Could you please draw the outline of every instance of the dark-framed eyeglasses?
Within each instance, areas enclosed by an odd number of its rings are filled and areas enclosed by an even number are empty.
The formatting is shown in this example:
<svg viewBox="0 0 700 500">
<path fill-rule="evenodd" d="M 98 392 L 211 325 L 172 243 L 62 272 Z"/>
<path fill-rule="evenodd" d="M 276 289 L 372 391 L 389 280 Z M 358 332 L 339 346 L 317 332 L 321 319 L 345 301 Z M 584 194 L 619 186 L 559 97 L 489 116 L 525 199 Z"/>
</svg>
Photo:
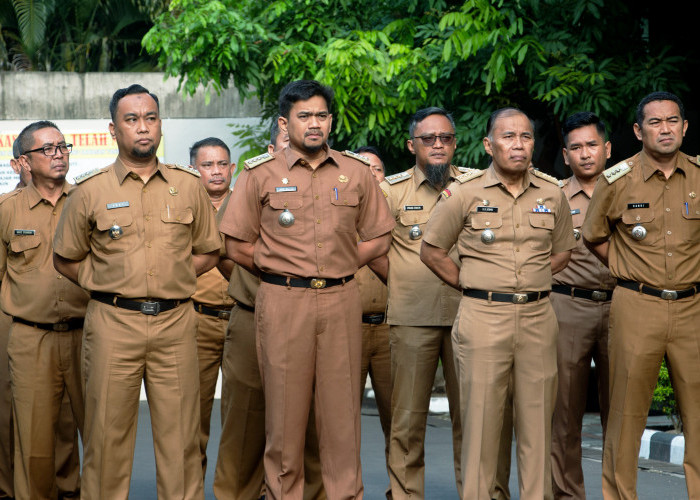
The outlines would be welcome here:
<svg viewBox="0 0 700 500">
<path fill-rule="evenodd" d="M 437 135 L 433 134 L 434 135 L 429 135 L 417 136 L 413 139 L 420 139 L 423 145 L 428 146 L 433 146 L 436 140 L 439 139 L 444 146 L 448 146 L 452 144 L 455 138 L 455 134 L 441 134 Z"/>
<path fill-rule="evenodd" d="M 61 154 L 69 154 L 72 150 L 73 144 L 60 144 L 58 145 L 48 145 L 38 148 L 26 151 L 21 154 L 25 155 L 32 152 L 37 152 L 41 151 L 46 157 L 51 157 L 56 155 L 57 150 L 60 150 Z"/>
</svg>

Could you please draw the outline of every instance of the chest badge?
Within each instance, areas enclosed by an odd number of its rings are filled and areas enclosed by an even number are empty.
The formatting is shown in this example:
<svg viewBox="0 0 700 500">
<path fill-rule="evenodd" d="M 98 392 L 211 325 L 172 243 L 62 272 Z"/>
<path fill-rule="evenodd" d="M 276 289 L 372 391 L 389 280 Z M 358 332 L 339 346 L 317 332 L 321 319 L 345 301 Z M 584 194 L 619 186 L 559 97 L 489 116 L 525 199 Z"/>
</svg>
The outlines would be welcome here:
<svg viewBox="0 0 700 500">
<path fill-rule="evenodd" d="M 416 240 L 420 239 L 423 233 L 419 225 L 415 224 L 416 225 L 413 225 L 409 231 L 409 238 L 412 240 Z"/>
<path fill-rule="evenodd" d="M 123 235 L 123 230 L 120 226 L 115 223 L 115 224 L 110 227 L 109 231 L 109 235 L 111 239 L 116 240 L 120 239 Z"/>
<path fill-rule="evenodd" d="M 283 178 L 281 182 L 286 185 L 287 184 L 289 183 L 289 179 L 285 177 L 286 178 Z"/>
<path fill-rule="evenodd" d="M 483 206 L 488 206 L 490 205 L 490 201 L 485 199 L 482 202 Z"/>
<path fill-rule="evenodd" d="M 175 196 L 179 194 L 179 192 L 177 188 L 175 187 L 170 187 L 169 190 L 169 194 L 173 196 Z"/>
<path fill-rule="evenodd" d="M 295 221 L 295 217 L 288 209 L 284 209 L 282 213 L 279 215 L 278 220 L 279 224 L 283 227 L 289 227 L 293 225 Z"/>
<path fill-rule="evenodd" d="M 338 177 L 338 181 L 342 183 L 347 183 L 349 180 L 350 179 L 346 176 L 342 174 Z"/>
<path fill-rule="evenodd" d="M 642 225 L 640 224 L 636 224 L 633 228 L 631 232 L 632 236 L 634 239 L 639 241 L 643 240 L 647 236 L 647 232 L 646 228 Z"/>
<path fill-rule="evenodd" d="M 580 240 L 581 236 L 581 232 L 578 228 L 574 228 L 573 231 L 574 237 L 577 241 Z"/>
<path fill-rule="evenodd" d="M 697 194 L 693 191 L 694 192 L 690 192 L 689 195 L 690 198 L 696 198 L 697 196 Z"/>
<path fill-rule="evenodd" d="M 495 234 L 491 229 L 487 228 L 482 231 L 481 236 L 481 240 L 483 243 L 488 245 L 493 243 L 494 242 L 496 238 Z"/>
</svg>

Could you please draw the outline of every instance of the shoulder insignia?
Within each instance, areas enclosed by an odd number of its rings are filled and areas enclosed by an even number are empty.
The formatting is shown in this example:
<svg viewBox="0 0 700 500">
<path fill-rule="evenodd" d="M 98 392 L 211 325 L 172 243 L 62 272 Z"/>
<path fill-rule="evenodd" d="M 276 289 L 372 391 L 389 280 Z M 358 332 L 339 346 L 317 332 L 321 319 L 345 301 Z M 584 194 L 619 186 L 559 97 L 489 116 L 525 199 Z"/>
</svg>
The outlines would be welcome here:
<svg viewBox="0 0 700 500">
<path fill-rule="evenodd" d="M 21 192 L 23 188 L 18 188 L 11 191 L 0 195 L 0 204 L 1 204 L 7 200 L 12 198 L 17 195 Z"/>
<path fill-rule="evenodd" d="M 695 157 L 688 156 L 688 160 L 692 163 L 697 166 L 700 166 L 700 155 L 699 155 Z"/>
<path fill-rule="evenodd" d="M 406 180 L 412 177 L 411 173 L 407 171 L 406 171 L 399 173 L 388 176 L 384 179 L 386 182 L 392 185 Z"/>
<path fill-rule="evenodd" d="M 570 178 L 565 179 L 558 182 L 560 182 L 560 187 L 565 187 L 570 182 Z"/>
<path fill-rule="evenodd" d="M 611 184 L 631 171 L 630 163 L 632 162 L 623 161 L 605 170 L 604 170 L 602 174 L 608 183 Z"/>
<path fill-rule="evenodd" d="M 536 169 L 532 169 L 531 172 L 536 176 L 540 178 L 556 185 L 560 187 L 562 187 L 562 185 L 560 181 L 554 177 L 550 175 L 540 171 Z"/>
<path fill-rule="evenodd" d="M 75 177 L 75 184 L 79 184 L 97 175 L 105 172 L 105 170 L 103 169 L 95 169 L 88 171 L 81 174 Z"/>
<path fill-rule="evenodd" d="M 366 157 L 362 155 L 349 150 L 346 150 L 341 153 L 346 156 L 351 157 L 364 163 L 367 165 L 370 165 L 370 160 Z"/>
<path fill-rule="evenodd" d="M 382 192 L 385 198 L 388 198 L 389 195 L 388 194 L 384 189 L 381 189 Z"/>
<path fill-rule="evenodd" d="M 452 196 L 452 192 L 447 188 L 446 188 L 441 192 L 441 196 L 445 199 L 450 198 L 448 197 Z"/>
<path fill-rule="evenodd" d="M 466 182 L 477 178 L 481 176 L 485 173 L 485 170 L 477 169 L 466 169 L 466 171 L 459 169 L 465 172 L 454 179 L 461 184 Z"/>
<path fill-rule="evenodd" d="M 201 174 L 194 168 L 189 166 L 185 166 L 177 164 L 170 164 L 172 165 L 167 165 L 171 168 L 179 169 L 179 170 L 187 172 L 197 177 L 201 177 Z"/>
<path fill-rule="evenodd" d="M 471 169 L 467 167 L 456 167 L 460 172 L 465 173 L 469 173 L 469 172 L 474 169 Z"/>
<path fill-rule="evenodd" d="M 270 160 L 274 159 L 274 155 L 267 152 L 249 159 L 244 162 L 244 164 L 246 169 L 251 169 Z"/>
</svg>

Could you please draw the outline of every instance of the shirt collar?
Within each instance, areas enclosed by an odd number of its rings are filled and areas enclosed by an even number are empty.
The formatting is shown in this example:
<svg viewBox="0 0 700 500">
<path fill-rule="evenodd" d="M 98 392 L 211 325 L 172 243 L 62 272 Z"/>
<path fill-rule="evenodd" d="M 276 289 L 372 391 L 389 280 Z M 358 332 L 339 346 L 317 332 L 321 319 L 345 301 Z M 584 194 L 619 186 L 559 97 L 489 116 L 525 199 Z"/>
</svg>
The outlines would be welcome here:
<svg viewBox="0 0 700 500">
<path fill-rule="evenodd" d="M 127 168 L 118 156 L 114 164 L 114 171 L 120 185 L 122 184 L 126 178 L 132 171 Z M 155 172 L 154 170 L 154 175 L 160 173 L 164 180 L 168 181 L 168 176 L 167 169 L 164 164 L 160 162 L 156 156 L 156 162 L 157 164 Z"/>
<path fill-rule="evenodd" d="M 424 182 L 428 182 L 425 173 L 416 165 L 413 172 L 415 189 L 418 189 Z M 448 185 L 458 176 L 462 173 L 456 166 L 452 165 L 448 166 L 449 173 L 448 182 L 445 184 Z M 430 183 L 427 184 L 431 187 L 433 186 Z"/>
<path fill-rule="evenodd" d="M 296 165 L 302 166 L 303 167 L 307 165 L 306 161 L 300 153 L 291 149 L 290 147 L 286 147 L 281 152 L 284 156 L 286 165 L 289 170 Z M 326 163 L 333 164 L 337 167 L 339 164 L 340 153 L 329 148 L 327 144 L 323 144 L 323 150 L 325 155 L 319 164 L 319 167 L 324 165 Z"/>
<path fill-rule="evenodd" d="M 568 185 L 571 187 L 569 196 L 567 196 L 567 199 L 571 199 L 580 192 L 587 196 L 588 196 L 580 182 L 576 176 L 569 177 Z"/>
<path fill-rule="evenodd" d="M 38 190 L 32 181 L 30 180 L 26 187 L 27 197 L 30 209 L 33 208 L 45 199 Z M 71 186 L 65 179 L 61 188 L 61 196 L 66 196 L 69 190 L 70 190 Z"/>
<path fill-rule="evenodd" d="M 643 178 L 645 182 L 653 175 L 657 172 L 661 171 L 652 165 L 649 157 L 643 149 L 639 154 L 638 160 L 642 171 Z M 676 157 L 674 168 L 671 174 L 672 176 L 677 170 L 685 174 L 685 170 L 683 166 L 683 154 L 678 150 Z"/>
</svg>

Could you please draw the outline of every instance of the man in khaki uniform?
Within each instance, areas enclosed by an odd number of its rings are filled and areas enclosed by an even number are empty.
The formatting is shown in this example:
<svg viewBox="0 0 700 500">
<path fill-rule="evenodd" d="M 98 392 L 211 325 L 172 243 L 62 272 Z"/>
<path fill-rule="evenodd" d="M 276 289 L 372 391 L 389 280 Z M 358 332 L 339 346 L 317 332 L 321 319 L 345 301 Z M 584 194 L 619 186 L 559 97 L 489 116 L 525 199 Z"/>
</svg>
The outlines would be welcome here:
<svg viewBox="0 0 700 500">
<path fill-rule="evenodd" d="M 464 291 L 452 335 L 459 378 L 463 433 L 462 460 L 463 499 L 488 500 L 494 483 L 506 401 L 511 383 L 521 499 L 552 499 L 550 460 L 551 418 L 555 403 L 557 378 L 556 355 L 557 322 L 549 300 L 552 274 L 565 268 L 575 244 L 569 206 L 557 180 L 535 170 L 529 171 L 534 145 L 534 129 L 528 117 L 516 108 L 505 108 L 492 113 L 483 146 L 493 160 L 488 170 L 475 170 L 461 176 L 443 192 L 443 196 L 428 224 L 422 246 L 421 260 L 449 285 Z M 447 252 L 457 243 L 461 267 L 457 266 Z"/>
<path fill-rule="evenodd" d="M 582 420 L 586 408 L 588 383 L 592 358 L 595 362 L 601 423 L 605 434 L 609 402 L 608 337 L 608 320 L 614 280 L 605 266 L 587 250 L 583 243 L 580 230 L 598 177 L 603 170 L 611 150 L 610 142 L 606 140 L 605 124 L 592 112 L 579 112 L 568 117 L 563 126 L 564 147 L 563 152 L 564 160 L 574 174 L 563 182 L 563 189 L 570 206 L 577 245 L 566 268 L 553 276 L 551 302 L 558 320 L 559 330 L 557 345 L 558 389 L 552 427 L 552 477 L 554 498 L 571 498 L 586 499 L 581 461 L 581 436 Z"/>
<path fill-rule="evenodd" d="M 217 381 L 222 361 L 224 343 L 228 321 L 234 301 L 228 293 L 228 281 L 216 267 L 197 277 L 197 289 L 192 298 L 194 307 L 197 312 L 197 351 L 199 366 L 201 427 L 200 438 L 200 448 L 202 461 L 203 477 L 206 472 L 207 459 L 206 450 L 210 432 L 210 421 Z M 229 199 L 232 172 L 236 165 L 230 162 L 230 150 L 224 142 L 217 138 L 211 137 L 196 142 L 190 149 L 190 165 L 200 173 L 200 179 L 217 213 Z"/>
<path fill-rule="evenodd" d="M 606 499 L 636 499 L 637 456 L 662 358 L 667 357 L 676 398 L 679 404 L 685 439 L 684 469 L 689 498 L 700 498 L 700 352 L 697 347 L 700 340 L 700 255 L 697 248 L 700 241 L 700 167 L 697 159 L 686 156 L 679 150 L 688 125 L 681 100 L 669 92 L 655 92 L 643 98 L 637 108 L 634 133 L 642 143 L 642 152 L 605 171 L 597 182 L 583 226 L 583 236 L 589 249 L 606 264 L 617 281 L 610 312 L 609 348 L 610 368 L 610 405 L 603 459 L 603 494 Z"/>
<path fill-rule="evenodd" d="M 397 224 L 392 232 L 392 244 L 388 256 L 370 266 L 387 281 L 389 293 L 386 322 L 390 325 L 390 337 L 392 372 L 391 434 L 389 448 L 389 470 L 393 499 L 424 498 L 424 443 L 428 410 L 437 367 L 441 359 L 452 423 L 454 463 L 457 488 L 461 495 L 460 451 L 461 443 L 458 391 L 450 333 L 460 299 L 459 293 L 447 286 L 419 261 L 420 244 L 426 224 L 438 201 L 442 189 L 462 172 L 451 163 L 456 147 L 454 121 L 444 109 L 432 107 L 419 110 L 411 120 L 407 145 L 416 158 L 416 165 L 407 171 L 387 177 L 381 186 Z"/>
<path fill-rule="evenodd" d="M 230 275 L 228 292 L 235 302 L 228 325 L 224 348 L 222 366 L 222 427 L 214 483 L 214 493 L 218 500 L 253 500 L 264 497 L 264 473 L 263 460 L 265 445 L 265 414 L 264 397 L 255 341 L 254 313 L 255 297 L 261 280 L 223 255 L 218 266 L 222 273 Z M 321 476 L 317 434 L 312 409 L 307 427 L 304 455 L 304 500 L 325 500 L 326 496 Z M 271 126 L 268 150 L 270 154 L 285 148 L 289 142 L 288 134 L 281 134 L 276 119 Z M 216 214 L 219 223 L 228 202 L 228 198 Z"/>
<path fill-rule="evenodd" d="M 389 466 L 389 444 L 391 425 L 391 362 L 389 330 L 385 314 L 388 296 L 387 287 L 368 266 L 363 266 L 355 275 L 359 287 L 362 304 L 362 343 L 361 388 L 365 387 L 368 374 L 370 377 L 382 429 L 385 439 L 385 450 L 387 470 Z M 369 168 L 377 183 L 381 183 L 385 177 L 385 171 L 383 162 L 379 156 L 378 150 L 372 146 L 363 146 L 354 151 L 364 156 L 370 161 Z M 387 497 L 391 499 L 391 487 L 387 491 Z"/>
<path fill-rule="evenodd" d="M 3 311 L 12 317 L 7 351 L 11 383 L 14 420 L 14 493 L 17 498 L 49 498 L 58 496 L 56 448 L 62 402 L 67 392 L 74 420 L 82 435 L 84 410 L 80 366 L 83 320 L 88 299 L 86 292 L 57 273 L 52 262 L 52 242 L 56 225 L 71 186 L 65 179 L 68 170 L 71 145 L 66 144 L 64 137 L 53 122 L 41 121 L 28 125 L 18 136 L 21 168 L 32 175 L 26 187 L 17 189 L 4 198 L 0 206 L 0 275 L 2 279 L 0 301 Z M 72 484 L 79 491 L 79 476 L 73 468 Z M 69 429 L 63 431 L 73 435 L 75 426 L 69 421 Z"/>
<path fill-rule="evenodd" d="M 360 459 L 360 404 L 361 308 L 357 284 L 353 277 L 359 266 L 387 252 L 392 221 L 380 191 L 361 157 L 351 152 L 340 153 L 329 148 L 327 142 L 331 126 L 332 90 L 314 81 L 302 80 L 289 83 L 280 93 L 280 130 L 289 135 L 289 147 L 276 154 L 266 154 L 246 162 L 246 168 L 238 178 L 220 228 L 226 235 L 227 254 L 240 265 L 262 277 L 255 304 L 256 340 L 265 396 L 266 449 L 264 457 L 266 494 L 270 499 L 301 499 L 303 494 L 303 462 L 304 436 L 313 396 L 319 435 L 323 482 L 329 499 L 363 498 Z"/>
<path fill-rule="evenodd" d="M 151 415 L 157 470 L 158 498 L 204 498 L 199 437 L 200 428 L 199 385 L 196 338 L 196 314 L 190 300 L 196 289 L 196 277 L 216 265 L 221 243 L 215 224 L 212 204 L 194 169 L 160 163 L 155 155 L 162 135 L 157 98 L 138 84 L 116 91 L 110 103 L 110 131 L 117 142 L 119 154 L 114 164 L 81 177 L 68 199 L 54 239 L 54 262 L 59 271 L 91 292 L 84 329 L 84 365 L 86 410 L 83 494 L 85 498 L 124 498 L 128 496 L 141 385 L 144 381 Z"/>
</svg>

